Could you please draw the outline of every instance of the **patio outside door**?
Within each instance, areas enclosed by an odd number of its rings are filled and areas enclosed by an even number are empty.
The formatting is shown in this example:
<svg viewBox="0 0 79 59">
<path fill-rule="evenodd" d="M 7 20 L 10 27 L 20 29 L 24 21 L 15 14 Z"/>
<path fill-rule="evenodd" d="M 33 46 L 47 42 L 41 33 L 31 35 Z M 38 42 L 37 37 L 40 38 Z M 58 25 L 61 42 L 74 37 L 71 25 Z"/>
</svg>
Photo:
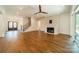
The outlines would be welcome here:
<svg viewBox="0 0 79 59">
<path fill-rule="evenodd" d="M 75 22 L 76 28 L 76 39 L 79 40 L 79 13 L 76 13 L 76 24 Z"/>
</svg>

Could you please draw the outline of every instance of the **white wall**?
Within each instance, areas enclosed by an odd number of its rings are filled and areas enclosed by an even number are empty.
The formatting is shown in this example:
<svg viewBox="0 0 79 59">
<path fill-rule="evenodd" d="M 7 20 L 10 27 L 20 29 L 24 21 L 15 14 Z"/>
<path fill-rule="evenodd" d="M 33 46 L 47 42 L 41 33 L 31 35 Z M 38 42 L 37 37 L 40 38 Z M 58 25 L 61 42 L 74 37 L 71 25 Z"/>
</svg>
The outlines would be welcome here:
<svg viewBox="0 0 79 59">
<path fill-rule="evenodd" d="M 7 20 L 5 12 L 3 9 L 3 8 L 0 7 L 0 13 L 1 11 L 0 18 L 0 37 L 4 37 L 5 33 L 7 29 L 6 30 L 7 26 L 7 22 L 6 18 Z"/>
<path fill-rule="evenodd" d="M 3 16 L 4 15 L 0 15 L 0 37 L 4 37 L 4 36 L 6 29 L 5 30 L 6 26 L 6 22 Z"/>
<path fill-rule="evenodd" d="M 29 20 L 28 22 L 28 17 L 23 17 L 23 25 L 28 24 Z"/>
<path fill-rule="evenodd" d="M 70 35 L 70 13 L 63 13 L 65 14 L 61 14 L 59 17 L 59 33 L 66 34 Z"/>
</svg>

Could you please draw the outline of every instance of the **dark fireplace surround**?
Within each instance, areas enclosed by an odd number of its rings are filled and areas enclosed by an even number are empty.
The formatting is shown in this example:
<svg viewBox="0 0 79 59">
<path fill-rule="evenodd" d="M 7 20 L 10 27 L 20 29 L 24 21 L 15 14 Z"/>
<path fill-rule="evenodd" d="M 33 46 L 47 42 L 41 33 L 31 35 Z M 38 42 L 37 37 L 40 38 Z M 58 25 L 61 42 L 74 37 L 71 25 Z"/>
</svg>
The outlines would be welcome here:
<svg viewBox="0 0 79 59">
<path fill-rule="evenodd" d="M 47 32 L 50 33 L 54 33 L 54 27 L 47 27 Z"/>
</svg>

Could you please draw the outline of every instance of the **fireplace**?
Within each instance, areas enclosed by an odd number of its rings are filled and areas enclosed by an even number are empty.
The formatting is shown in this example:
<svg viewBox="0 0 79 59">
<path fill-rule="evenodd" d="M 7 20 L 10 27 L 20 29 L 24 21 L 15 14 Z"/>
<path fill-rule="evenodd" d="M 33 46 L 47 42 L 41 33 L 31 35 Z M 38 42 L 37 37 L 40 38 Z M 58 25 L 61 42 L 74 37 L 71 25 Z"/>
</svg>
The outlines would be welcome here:
<svg viewBox="0 0 79 59">
<path fill-rule="evenodd" d="M 47 32 L 50 33 L 54 33 L 54 27 L 47 27 Z"/>
</svg>

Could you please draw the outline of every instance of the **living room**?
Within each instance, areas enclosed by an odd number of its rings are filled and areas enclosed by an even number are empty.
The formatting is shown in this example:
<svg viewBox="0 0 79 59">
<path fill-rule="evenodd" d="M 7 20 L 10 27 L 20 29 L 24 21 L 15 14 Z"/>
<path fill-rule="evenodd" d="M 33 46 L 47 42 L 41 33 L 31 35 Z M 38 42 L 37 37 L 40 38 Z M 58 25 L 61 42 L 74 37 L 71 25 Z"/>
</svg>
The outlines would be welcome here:
<svg viewBox="0 0 79 59">
<path fill-rule="evenodd" d="M 77 43 L 76 45 L 76 40 L 74 39 L 75 37 L 75 14 L 78 13 L 79 9 L 78 10 L 79 6 L 75 5 L 6 5 L 2 6 L 4 5 L 0 6 L 0 28 L 1 26 L 0 33 L 1 41 L 0 41 L 1 43 L 2 41 L 1 46 L 0 52 L 49 52 L 47 53 L 52 52 L 79 52 L 79 51 L 78 51 L 74 49 L 78 49 Z M 51 42 L 54 40 L 53 39 L 57 41 Z M 53 44 L 54 47 L 52 47 Z M 17 38 L 17 42 L 16 40 Z M 8 43 L 9 42 L 11 43 Z M 25 44 L 26 43 L 28 44 Z M 52 42 L 52 45 L 51 44 Z M 44 47 L 46 48 L 43 48 Z"/>
</svg>

